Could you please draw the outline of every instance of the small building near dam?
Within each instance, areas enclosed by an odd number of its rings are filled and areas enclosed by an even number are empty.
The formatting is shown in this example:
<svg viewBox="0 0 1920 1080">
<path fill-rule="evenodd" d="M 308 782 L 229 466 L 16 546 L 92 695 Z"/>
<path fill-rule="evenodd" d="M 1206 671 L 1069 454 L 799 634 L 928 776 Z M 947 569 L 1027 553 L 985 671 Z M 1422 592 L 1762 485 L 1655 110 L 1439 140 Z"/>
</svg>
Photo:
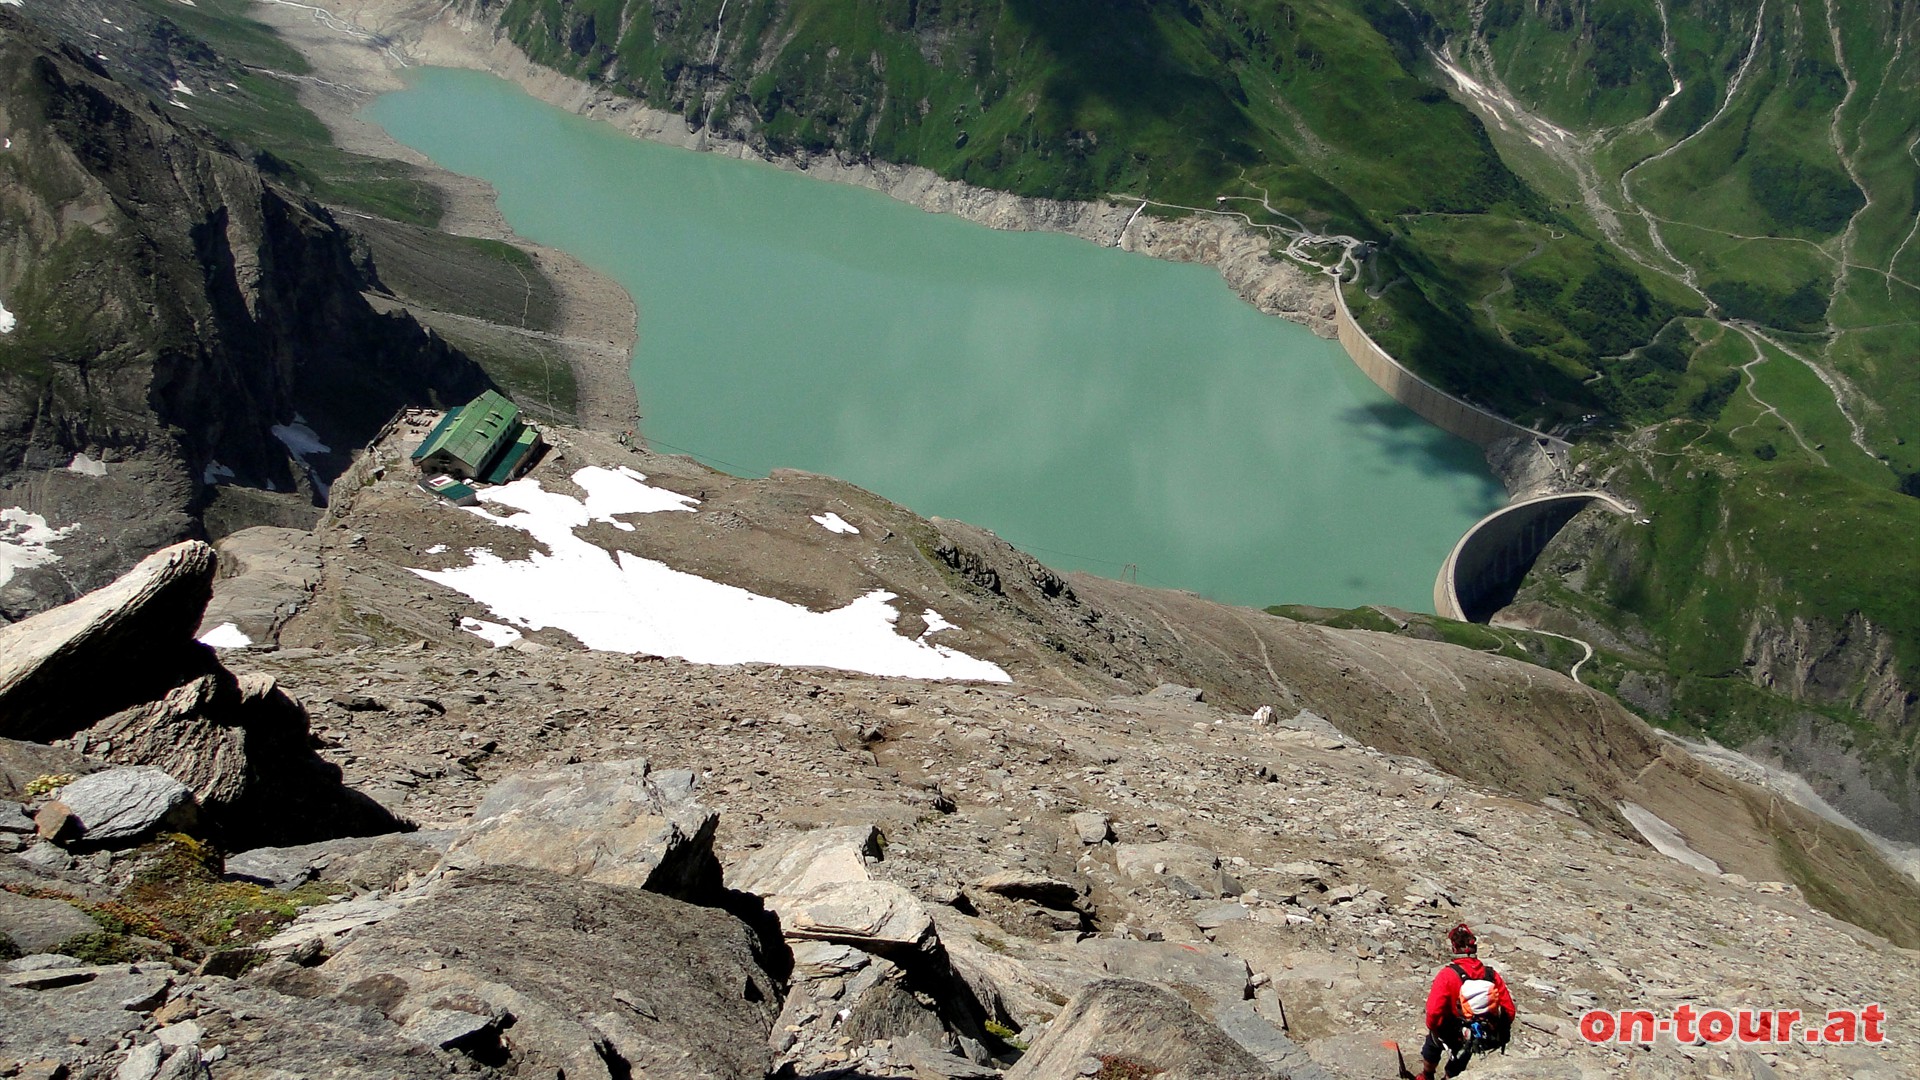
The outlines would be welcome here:
<svg viewBox="0 0 1920 1080">
<path fill-rule="evenodd" d="M 497 392 L 489 390 L 462 407 L 450 409 L 411 456 L 423 474 L 437 475 L 471 483 L 502 484 L 516 478 L 534 463 L 543 444 L 539 431 L 525 423 L 517 406 Z"/>
</svg>

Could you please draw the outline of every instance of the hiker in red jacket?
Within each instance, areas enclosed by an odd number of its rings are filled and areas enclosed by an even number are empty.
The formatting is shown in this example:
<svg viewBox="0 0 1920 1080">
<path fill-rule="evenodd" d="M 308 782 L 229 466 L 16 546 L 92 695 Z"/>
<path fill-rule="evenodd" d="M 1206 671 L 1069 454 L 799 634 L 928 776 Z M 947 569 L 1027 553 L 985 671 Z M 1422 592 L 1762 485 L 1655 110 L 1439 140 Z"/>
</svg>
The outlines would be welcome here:
<svg viewBox="0 0 1920 1080">
<path fill-rule="evenodd" d="M 1421 1052 L 1423 1067 L 1420 1080 L 1434 1080 L 1444 1048 L 1451 1053 L 1444 1075 L 1457 1076 L 1475 1053 L 1505 1048 L 1517 1010 L 1502 976 L 1477 958 L 1477 939 L 1472 929 L 1462 922 L 1447 934 L 1454 959 L 1436 973 L 1426 1007 L 1427 1036 Z"/>
</svg>

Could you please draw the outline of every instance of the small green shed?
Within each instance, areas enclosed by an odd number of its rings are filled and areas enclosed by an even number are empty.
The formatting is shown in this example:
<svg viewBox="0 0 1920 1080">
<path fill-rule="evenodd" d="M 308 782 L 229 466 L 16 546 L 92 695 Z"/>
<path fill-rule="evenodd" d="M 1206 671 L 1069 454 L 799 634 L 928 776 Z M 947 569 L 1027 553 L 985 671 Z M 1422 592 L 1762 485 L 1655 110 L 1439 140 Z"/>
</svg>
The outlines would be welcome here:
<svg viewBox="0 0 1920 1080">
<path fill-rule="evenodd" d="M 497 392 L 487 391 L 466 405 L 448 411 L 411 456 L 423 472 L 441 473 L 464 480 L 494 484 L 509 482 L 531 465 L 542 443 L 538 431 L 523 422 L 519 408 Z"/>
</svg>

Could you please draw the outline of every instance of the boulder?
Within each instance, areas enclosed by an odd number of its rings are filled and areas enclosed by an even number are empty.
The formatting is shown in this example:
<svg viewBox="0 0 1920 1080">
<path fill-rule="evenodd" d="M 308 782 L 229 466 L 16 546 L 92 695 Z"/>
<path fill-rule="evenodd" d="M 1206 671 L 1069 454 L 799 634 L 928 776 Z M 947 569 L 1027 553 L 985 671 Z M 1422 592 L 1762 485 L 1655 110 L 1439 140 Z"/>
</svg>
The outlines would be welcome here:
<svg viewBox="0 0 1920 1080">
<path fill-rule="evenodd" d="M 727 872 L 727 883 L 730 887 L 765 898 L 799 894 L 824 884 L 867 881 L 871 878 L 866 866 L 868 859 L 879 860 L 882 856 L 880 832 L 871 824 L 817 829 L 770 842 Z"/>
<path fill-rule="evenodd" d="M 99 932 L 100 925 L 71 904 L 60 900 L 31 898 L 0 890 L 0 936 L 11 940 L 19 954 L 35 954 L 44 952 L 76 937 Z"/>
<path fill-rule="evenodd" d="M 1112 977 L 1128 980 L 1151 981 L 1179 990 L 1187 999 L 1212 1001 L 1217 1010 L 1247 1000 L 1251 995 L 1251 972 L 1245 960 L 1221 948 L 1168 942 L 1151 942 L 1109 938 L 1093 938 L 1076 944 L 1074 952 Z"/>
<path fill-rule="evenodd" d="M 317 970 L 266 968 L 248 980 L 270 987 L 277 977 L 301 981 L 310 993 L 321 979 L 337 1001 L 367 1005 L 416 1034 L 451 1032 L 444 1010 L 501 1018 L 495 1046 L 472 1046 L 474 1055 L 511 1055 L 520 1076 L 565 1074 L 570 1080 L 635 1076 L 713 1080 L 762 1080 L 771 1067 L 767 1041 L 783 991 L 764 965 L 753 930 L 729 914 L 638 889 L 613 886 L 537 868 L 492 864 L 449 878 L 424 902 L 362 932 Z"/>
<path fill-rule="evenodd" d="M 1093 811 L 1085 811 L 1070 815 L 1068 821 L 1083 845 L 1099 845 L 1112 837 L 1111 823 L 1106 814 Z"/>
<path fill-rule="evenodd" d="M 68 844 L 79 842 L 89 846 L 122 845 L 136 842 L 164 829 L 178 830 L 191 828 L 197 823 L 199 809 L 190 789 L 160 769 L 142 766 L 110 769 L 79 778 L 54 792 L 54 801 L 42 808 L 41 817 L 52 819 L 63 813 L 71 816 L 71 836 L 49 838 Z M 50 826 L 42 822 L 42 835 L 46 835 Z"/>
<path fill-rule="evenodd" d="M 181 673 L 207 673 L 216 666 L 212 651 L 192 638 L 211 594 L 215 565 L 214 549 L 203 543 L 189 540 L 151 555 L 113 583 L 72 602 L 0 628 L 0 737 L 41 741 L 64 738 L 121 709 L 160 698 L 184 681 Z"/>
<path fill-rule="evenodd" d="M 516 866 L 536 869 L 604 884 L 644 889 L 695 902 L 716 901 L 722 891 L 721 872 L 711 846 L 719 815 L 693 800 L 693 774 L 687 770 L 652 771 L 645 759 L 581 764 L 511 775 L 494 784 L 448 851 L 447 862 L 453 867 Z"/>
<path fill-rule="evenodd" d="M 1156 1080 L 1248 1080 L 1275 1076 L 1274 1072 L 1172 991 L 1145 983 L 1122 980 L 1099 980 L 1084 987 L 1065 1007 L 1042 1038 L 1006 1075 L 1008 1080 L 1054 1080 L 1084 1075 L 1083 1063 L 1093 1063 L 1093 1073 L 1120 1076 L 1154 1076 Z"/>
<path fill-rule="evenodd" d="M 767 905 L 780 917 L 783 934 L 790 938 L 821 940 L 854 945 L 869 952 L 905 959 L 916 953 L 932 953 L 938 946 L 932 917 L 905 888 L 889 882 L 863 881 L 826 883 L 796 895 L 771 897 Z"/>
<path fill-rule="evenodd" d="M 975 888 L 1010 899 L 1027 901 L 1053 910 L 1066 911 L 1075 909 L 1087 890 L 1083 886 L 1032 871 L 1004 870 L 986 876 L 973 884 Z"/>
<path fill-rule="evenodd" d="M 390 833 L 410 826 L 373 800 L 344 786 L 339 769 L 318 756 L 310 746 L 308 713 L 267 675 L 237 675 L 217 666 L 213 671 L 188 681 L 154 701 L 125 709 L 96 723 L 81 734 L 103 759 L 119 765 L 147 765 L 162 769 L 191 788 L 225 847 L 233 848 L 294 844 L 339 837 Z"/>
</svg>

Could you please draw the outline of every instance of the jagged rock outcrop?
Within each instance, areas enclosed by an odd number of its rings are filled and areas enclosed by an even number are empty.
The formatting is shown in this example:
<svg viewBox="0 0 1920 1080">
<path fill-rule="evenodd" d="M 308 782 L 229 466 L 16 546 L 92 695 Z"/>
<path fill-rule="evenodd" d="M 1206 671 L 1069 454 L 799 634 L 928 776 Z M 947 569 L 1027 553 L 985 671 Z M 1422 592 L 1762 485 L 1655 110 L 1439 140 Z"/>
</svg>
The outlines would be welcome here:
<svg viewBox="0 0 1920 1080">
<path fill-rule="evenodd" d="M 305 709 L 265 675 L 236 676 L 219 664 L 213 650 L 193 639 L 215 577 L 215 553 L 204 543 L 189 541 L 151 555 L 119 581 L 62 606 L 0 629 L 0 730 L 15 737 L 68 740 L 71 750 L 110 765 L 148 767 L 186 786 L 223 843 L 233 848 L 314 841 L 339 836 L 394 831 L 402 824 L 375 802 L 341 785 L 339 770 L 313 754 Z M 61 838 L 83 840 L 93 824 L 80 814 L 81 826 L 60 833 Z"/>
<path fill-rule="evenodd" d="M 212 547 L 190 541 L 148 556 L 118 580 L 76 601 L 44 613 L 27 622 L 0 627 L 0 736 L 43 741 L 68 737 L 108 714 L 160 697 L 178 685 L 181 673 L 210 671 L 215 665 L 210 651 L 192 638 L 211 594 L 216 560 Z"/>
<path fill-rule="evenodd" d="M 0 592 L 0 618 L 17 619 L 100 585 L 155 548 L 202 532 L 202 517 L 225 483 L 281 492 L 280 500 L 309 504 L 344 464 L 344 450 L 363 443 L 402 404 L 463 400 L 489 384 L 478 368 L 404 315 L 378 315 L 361 295 L 372 283 L 348 236 L 325 210 L 277 186 L 252 162 L 111 76 L 87 51 L 57 42 L 33 21 L 33 9 L 0 9 L 0 86 L 9 166 L 0 181 L 0 295 L 17 324 L 0 338 L 0 506 L 19 506 L 50 523 L 54 560 L 20 569 Z M 339 449 L 312 452 L 313 441 Z"/>
</svg>

